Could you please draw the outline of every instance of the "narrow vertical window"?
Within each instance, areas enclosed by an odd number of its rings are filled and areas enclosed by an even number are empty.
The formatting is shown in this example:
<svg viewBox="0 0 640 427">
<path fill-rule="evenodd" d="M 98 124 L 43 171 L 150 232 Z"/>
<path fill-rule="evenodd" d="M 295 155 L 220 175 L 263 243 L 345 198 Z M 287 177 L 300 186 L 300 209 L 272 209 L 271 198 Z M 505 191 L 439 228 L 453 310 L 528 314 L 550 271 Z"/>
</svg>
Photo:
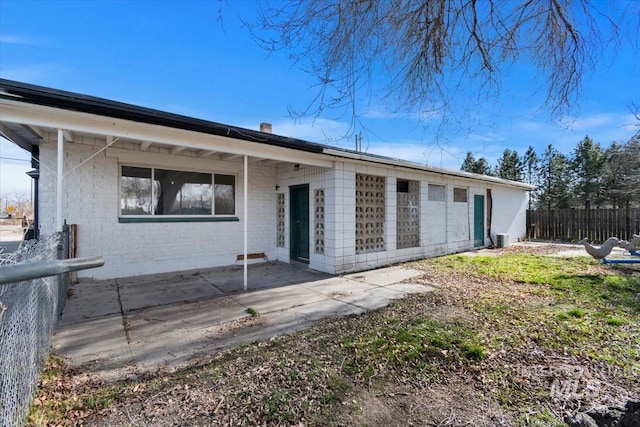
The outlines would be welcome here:
<svg viewBox="0 0 640 427">
<path fill-rule="evenodd" d="M 314 244 L 315 253 L 320 254 L 324 254 L 325 242 L 324 238 L 325 216 L 325 200 L 324 189 L 316 189 L 315 194 L 314 201 L 315 217 L 314 221 L 315 225 L 314 235 L 315 239 L 315 246 Z"/>
<path fill-rule="evenodd" d="M 285 247 L 285 194 L 280 192 L 277 196 L 277 246 L 283 248 Z"/>
</svg>

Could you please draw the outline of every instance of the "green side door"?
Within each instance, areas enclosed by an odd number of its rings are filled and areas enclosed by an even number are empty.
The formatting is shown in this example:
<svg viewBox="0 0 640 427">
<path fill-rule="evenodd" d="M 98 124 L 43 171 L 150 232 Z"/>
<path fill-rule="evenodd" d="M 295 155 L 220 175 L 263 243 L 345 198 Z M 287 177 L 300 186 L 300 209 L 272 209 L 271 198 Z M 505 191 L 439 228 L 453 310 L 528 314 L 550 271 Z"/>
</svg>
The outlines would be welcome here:
<svg viewBox="0 0 640 427">
<path fill-rule="evenodd" d="M 484 246 L 484 210 L 485 212 L 484 203 L 484 195 L 474 195 L 474 246 L 479 247 Z"/>
<path fill-rule="evenodd" d="M 309 185 L 290 186 L 290 258 L 293 260 L 309 262 Z"/>
</svg>

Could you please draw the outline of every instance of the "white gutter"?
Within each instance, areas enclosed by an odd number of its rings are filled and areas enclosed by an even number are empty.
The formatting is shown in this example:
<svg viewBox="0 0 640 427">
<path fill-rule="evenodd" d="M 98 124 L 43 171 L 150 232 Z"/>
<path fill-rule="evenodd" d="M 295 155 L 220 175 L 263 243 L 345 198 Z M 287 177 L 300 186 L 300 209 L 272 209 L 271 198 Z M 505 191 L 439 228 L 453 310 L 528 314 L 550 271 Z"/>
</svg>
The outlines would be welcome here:
<svg viewBox="0 0 640 427">
<path fill-rule="evenodd" d="M 63 223 L 62 214 L 63 168 L 63 156 L 64 134 L 62 129 L 58 128 L 57 131 L 57 186 L 56 209 L 56 227 L 57 231 L 62 231 Z"/>
<path fill-rule="evenodd" d="M 248 287 L 247 282 L 248 254 L 248 231 L 247 227 L 248 223 L 248 156 L 244 154 L 244 184 L 243 188 L 244 206 L 244 216 L 243 220 L 244 222 L 243 231 L 244 237 L 243 235 L 244 242 L 243 257 L 244 261 L 243 266 L 243 288 L 246 292 Z"/>
</svg>

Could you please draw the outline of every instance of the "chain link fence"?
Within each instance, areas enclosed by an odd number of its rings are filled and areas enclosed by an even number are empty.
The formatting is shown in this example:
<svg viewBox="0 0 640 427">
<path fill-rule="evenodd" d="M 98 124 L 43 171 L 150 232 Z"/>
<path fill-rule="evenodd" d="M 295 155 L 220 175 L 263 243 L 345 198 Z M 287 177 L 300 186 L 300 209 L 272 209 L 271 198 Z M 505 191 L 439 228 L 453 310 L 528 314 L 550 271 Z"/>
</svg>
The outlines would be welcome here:
<svg viewBox="0 0 640 427">
<path fill-rule="evenodd" d="M 31 400 L 36 390 L 38 376 L 49 353 L 52 333 L 57 321 L 63 310 L 66 297 L 68 279 L 68 273 L 10 283 L 0 284 L 0 372 L 0 424 L 4 426 L 21 426 L 27 414 Z M 8 254 L 0 254 L 0 275 L 6 275 L 7 270 L 2 271 L 3 267 L 21 264 L 63 258 L 68 251 L 64 244 L 69 241 L 64 232 L 49 236 L 43 236 L 38 240 L 31 240 L 22 244 L 18 251 Z"/>
</svg>

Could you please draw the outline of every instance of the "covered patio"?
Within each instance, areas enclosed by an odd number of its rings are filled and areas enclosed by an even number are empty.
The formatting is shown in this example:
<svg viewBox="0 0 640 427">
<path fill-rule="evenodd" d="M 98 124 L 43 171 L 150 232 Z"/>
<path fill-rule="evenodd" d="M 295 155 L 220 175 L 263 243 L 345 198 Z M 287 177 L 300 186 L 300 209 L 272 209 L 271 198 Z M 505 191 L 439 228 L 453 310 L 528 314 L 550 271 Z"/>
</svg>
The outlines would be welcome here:
<svg viewBox="0 0 640 427">
<path fill-rule="evenodd" d="M 53 352 L 66 358 L 72 366 L 81 366 L 93 375 L 114 379 L 162 369 L 172 369 L 183 365 L 193 358 L 259 339 L 265 339 L 303 329 L 322 318 L 355 314 L 385 306 L 391 301 L 413 293 L 430 292 L 432 288 L 411 281 L 423 273 L 417 270 L 400 267 L 392 267 L 337 277 L 314 271 L 301 264 L 276 262 L 253 265 L 248 278 L 249 292 L 243 292 L 243 270 L 241 266 L 193 270 L 176 274 L 160 274 L 99 281 L 85 281 L 74 285 L 62 318 L 53 337 Z"/>
<path fill-rule="evenodd" d="M 54 110 L 48 105 L 31 106 L 29 110 L 4 106 L 0 129 L 2 135 L 31 154 L 35 192 L 34 203 L 36 233 L 48 234 L 61 230 L 64 222 L 74 223 L 86 220 L 74 207 L 88 203 L 87 198 L 79 199 L 74 194 L 82 192 L 93 197 L 98 195 L 94 186 L 86 189 L 77 183 L 85 181 L 104 163 L 118 167 L 117 178 L 120 182 L 120 205 L 118 223 L 123 224 L 177 223 L 240 222 L 233 233 L 234 254 L 225 254 L 225 260 L 215 263 L 229 263 L 228 257 L 233 256 L 244 268 L 244 287 L 246 291 L 248 265 L 275 257 L 286 260 L 290 255 L 254 239 L 250 228 L 263 227 L 266 211 L 272 224 L 276 222 L 275 194 L 280 190 L 276 171 L 334 167 L 334 162 L 328 155 L 320 159 L 303 151 L 290 152 L 288 139 L 271 134 L 271 124 L 260 123 L 260 131 L 253 131 L 211 123 L 144 108 L 133 110 L 128 105 L 114 102 L 104 106 L 97 99 L 88 105 L 99 115 L 105 107 L 115 110 L 114 117 L 80 115 L 65 109 Z M 180 196 L 181 203 L 183 189 L 208 183 L 214 189 L 226 187 L 226 208 L 202 213 L 192 208 L 172 209 L 168 203 Z M 151 191 L 161 187 L 166 194 L 148 195 L 158 204 L 150 213 L 126 207 L 125 180 L 141 181 L 148 168 L 153 173 Z M 100 238 L 84 224 L 80 224 L 77 256 L 95 253 L 93 241 Z M 113 269 L 118 253 L 104 253 L 104 244 L 96 248 L 106 260 L 106 267 L 96 273 Z M 54 193 L 42 201 L 40 183 L 44 176 L 49 183 L 48 190 Z M 156 262 L 141 272 L 124 270 L 124 274 L 141 274 L 159 271 L 160 263 Z M 193 175 L 185 178 L 181 168 L 200 170 L 208 173 L 185 173 Z M 176 266 L 171 271 L 194 268 L 186 261 Z M 123 271 L 121 267 L 105 274 L 112 277 Z M 39 213 L 44 209 L 56 214 L 44 217 Z M 169 170 L 137 166 L 158 165 Z M 232 139 L 237 133 L 247 140 Z M 165 127 L 178 121 L 178 128 Z M 272 136 L 278 143 L 269 142 Z"/>
</svg>

